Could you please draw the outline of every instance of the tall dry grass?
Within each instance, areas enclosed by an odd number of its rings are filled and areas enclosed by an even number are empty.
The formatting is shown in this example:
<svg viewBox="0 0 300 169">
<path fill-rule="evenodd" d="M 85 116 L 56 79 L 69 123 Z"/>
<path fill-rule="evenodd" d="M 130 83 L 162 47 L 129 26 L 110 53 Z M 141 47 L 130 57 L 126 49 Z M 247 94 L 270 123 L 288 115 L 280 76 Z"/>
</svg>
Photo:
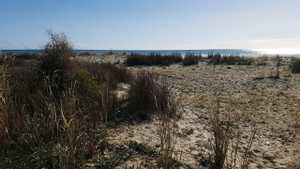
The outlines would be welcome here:
<svg viewBox="0 0 300 169">
<path fill-rule="evenodd" d="M 158 134 L 160 141 L 160 156 L 158 162 L 158 167 L 164 169 L 168 169 L 172 168 L 173 164 L 173 159 L 175 154 L 176 134 L 177 126 L 176 122 L 177 118 L 176 114 L 178 113 L 177 104 L 178 104 L 176 101 L 174 96 L 169 88 L 169 86 L 165 80 L 161 80 L 160 87 L 158 87 L 159 90 L 155 94 L 154 98 L 155 102 L 154 101 L 158 114 Z"/>
<path fill-rule="evenodd" d="M 8 97 L 9 93 L 8 87 L 9 89 L 8 76 L 9 76 L 8 71 L 8 67 L 5 65 L 0 65 L 0 141 L 1 139 L 0 144 L 1 144 L 5 143 L 8 139 L 8 126 L 9 121 L 8 112 L 9 108 Z"/>
<path fill-rule="evenodd" d="M 255 124 L 252 126 L 248 133 L 242 132 L 243 131 L 240 126 L 241 115 L 234 112 L 235 108 L 234 109 L 234 104 L 230 104 L 230 111 L 224 114 L 221 110 L 222 110 L 221 105 L 221 99 L 217 95 L 212 104 L 210 121 L 210 126 L 212 131 L 213 137 L 210 142 L 212 149 L 211 159 L 212 163 L 210 168 L 215 169 L 249 169 L 249 159 L 251 151 L 252 145 L 254 141 L 256 135 L 256 131 Z M 246 145 L 242 146 L 242 138 L 243 134 L 248 134 L 249 138 L 245 141 Z M 244 151 L 241 151 L 243 147 Z"/>
<path fill-rule="evenodd" d="M 143 71 L 139 72 L 138 72 L 131 83 L 131 86 L 128 95 L 129 100 L 128 107 L 128 112 L 135 113 L 135 117 L 136 117 L 143 120 L 149 119 L 156 109 L 155 104 L 155 100 L 154 95 L 155 97 L 155 91 L 157 94 L 157 87 L 156 82 L 159 78 L 157 76 L 149 72 Z"/>
</svg>

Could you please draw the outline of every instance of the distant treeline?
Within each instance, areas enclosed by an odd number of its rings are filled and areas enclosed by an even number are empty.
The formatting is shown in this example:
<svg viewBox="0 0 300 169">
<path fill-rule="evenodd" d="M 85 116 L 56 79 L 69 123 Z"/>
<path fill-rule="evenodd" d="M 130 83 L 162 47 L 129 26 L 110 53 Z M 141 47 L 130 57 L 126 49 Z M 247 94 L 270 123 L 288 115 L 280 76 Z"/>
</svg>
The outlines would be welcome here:
<svg viewBox="0 0 300 169">
<path fill-rule="evenodd" d="M 253 59 L 245 57 L 237 56 L 222 56 L 222 55 L 218 53 L 214 54 L 210 54 L 206 57 L 204 57 L 200 54 L 190 53 L 183 55 L 179 53 L 172 53 L 163 55 L 159 53 L 151 53 L 147 55 L 146 54 L 138 53 L 130 53 L 127 57 L 126 63 L 128 66 L 143 65 L 147 66 L 156 65 L 167 66 L 173 64 L 181 64 L 186 66 L 189 65 L 195 65 L 199 63 L 201 61 L 206 62 L 209 64 L 217 64 L 238 65 L 249 65 L 253 63 Z"/>
</svg>

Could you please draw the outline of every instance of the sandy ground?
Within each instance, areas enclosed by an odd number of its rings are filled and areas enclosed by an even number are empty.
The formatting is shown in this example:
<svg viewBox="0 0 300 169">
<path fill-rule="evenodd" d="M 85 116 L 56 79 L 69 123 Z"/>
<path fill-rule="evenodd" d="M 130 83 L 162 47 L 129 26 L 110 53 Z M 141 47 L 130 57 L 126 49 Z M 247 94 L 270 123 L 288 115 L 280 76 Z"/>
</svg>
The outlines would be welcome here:
<svg viewBox="0 0 300 169">
<path fill-rule="evenodd" d="M 199 163 L 205 159 L 211 151 L 210 144 L 211 132 L 208 124 L 210 115 L 211 103 L 217 90 L 220 94 L 223 111 L 227 113 L 236 113 L 243 114 L 239 126 L 243 132 L 241 143 L 245 148 L 246 142 L 249 138 L 249 131 L 254 124 L 256 124 L 257 132 L 251 151 L 250 162 L 250 168 L 265 169 L 277 169 L 284 168 L 299 169 L 300 165 L 300 76 L 290 74 L 286 65 L 280 66 L 280 79 L 266 78 L 275 72 L 271 65 L 259 66 L 254 65 L 248 66 L 234 66 L 220 65 L 214 66 L 203 63 L 199 63 L 199 65 L 190 66 L 174 65 L 163 67 L 156 66 L 146 67 L 130 67 L 129 69 L 136 71 L 145 70 L 157 73 L 163 76 L 171 86 L 182 106 L 180 110 L 182 114 L 181 119 L 177 121 L 178 128 L 176 130 L 176 149 L 179 153 L 173 157 L 179 161 L 187 168 L 206 168 Z M 159 139 L 157 133 L 157 121 L 153 120 L 150 122 L 133 125 L 124 124 L 118 127 L 110 129 L 110 139 L 117 144 L 127 143 L 133 141 L 158 149 L 159 145 Z M 128 163 L 134 163 L 150 159 L 138 157 L 131 158 Z"/>
</svg>

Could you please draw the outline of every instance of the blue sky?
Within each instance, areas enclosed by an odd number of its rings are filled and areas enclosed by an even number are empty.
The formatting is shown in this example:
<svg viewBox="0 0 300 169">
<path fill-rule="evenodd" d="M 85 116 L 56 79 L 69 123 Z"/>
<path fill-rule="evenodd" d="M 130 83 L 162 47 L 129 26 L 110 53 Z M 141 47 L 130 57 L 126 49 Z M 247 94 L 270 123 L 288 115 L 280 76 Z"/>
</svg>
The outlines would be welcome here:
<svg viewBox="0 0 300 169">
<path fill-rule="evenodd" d="M 47 40 L 47 29 L 56 32 L 64 32 L 76 48 L 85 49 L 191 49 L 224 48 L 300 48 L 300 0 L 177 0 L 0 0 L 0 48 L 18 49 L 41 48 Z"/>
</svg>

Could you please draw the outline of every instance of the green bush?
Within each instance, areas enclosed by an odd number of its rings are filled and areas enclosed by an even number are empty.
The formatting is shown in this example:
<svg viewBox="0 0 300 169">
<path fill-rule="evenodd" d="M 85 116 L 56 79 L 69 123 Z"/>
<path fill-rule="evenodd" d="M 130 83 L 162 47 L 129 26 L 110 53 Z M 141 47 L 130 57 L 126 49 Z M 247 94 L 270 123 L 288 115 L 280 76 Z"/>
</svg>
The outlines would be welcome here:
<svg viewBox="0 0 300 169">
<path fill-rule="evenodd" d="M 100 82 L 97 81 L 87 70 L 83 69 L 79 69 L 75 74 L 73 79 L 79 83 L 79 89 L 82 90 L 83 90 L 82 93 L 83 95 L 84 93 L 88 95 L 90 94 L 95 95 L 99 95 L 100 87 Z"/>
<path fill-rule="evenodd" d="M 74 63 L 73 61 L 74 68 L 76 72 L 76 69 L 84 69 L 90 73 L 97 81 L 106 82 L 111 86 L 114 88 L 119 83 L 126 83 L 131 80 L 131 76 L 127 69 L 121 66 L 117 66 L 110 63 L 100 63 L 82 62 L 78 62 Z"/>
</svg>

